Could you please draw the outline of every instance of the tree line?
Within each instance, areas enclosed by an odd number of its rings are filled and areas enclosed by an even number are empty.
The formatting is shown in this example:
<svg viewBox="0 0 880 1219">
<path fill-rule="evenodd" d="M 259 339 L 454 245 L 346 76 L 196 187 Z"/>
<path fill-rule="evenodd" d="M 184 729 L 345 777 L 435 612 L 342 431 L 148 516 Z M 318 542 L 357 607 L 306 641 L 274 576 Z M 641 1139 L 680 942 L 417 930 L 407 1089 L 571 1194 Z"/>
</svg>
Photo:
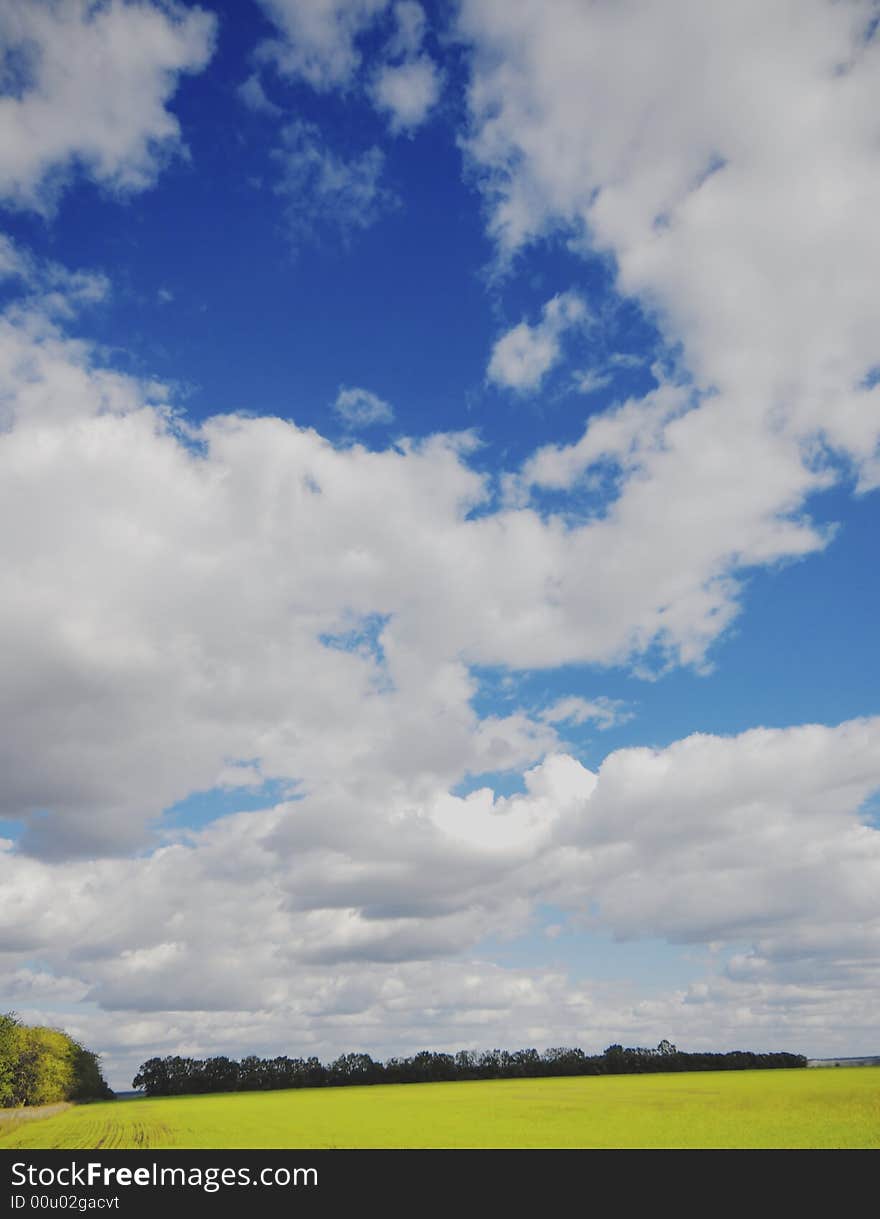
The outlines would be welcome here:
<svg viewBox="0 0 880 1219">
<path fill-rule="evenodd" d="M 0 1014 L 0 1106 L 5 1108 L 47 1104 L 67 1100 L 112 1099 L 114 1095 L 103 1078 L 98 1057 L 86 1049 L 68 1034 L 53 1028 L 25 1025 L 13 1014 Z"/>
<path fill-rule="evenodd" d="M 325 1065 L 316 1057 L 303 1058 L 250 1056 L 237 1060 L 222 1056 L 199 1059 L 178 1056 L 154 1057 L 143 1063 L 133 1081 L 133 1088 L 143 1090 L 149 1097 L 214 1092 L 251 1091 L 372 1084 L 405 1083 L 684 1071 L 806 1068 L 806 1057 L 784 1052 L 761 1054 L 739 1050 L 727 1053 L 686 1053 L 664 1040 L 656 1049 L 632 1048 L 612 1044 L 600 1055 L 589 1055 L 579 1048 L 559 1047 L 540 1053 L 533 1048 L 514 1051 L 493 1050 L 481 1052 L 463 1050 L 453 1054 L 423 1050 L 411 1057 L 393 1057 L 382 1063 L 365 1053 L 346 1053 Z"/>
</svg>

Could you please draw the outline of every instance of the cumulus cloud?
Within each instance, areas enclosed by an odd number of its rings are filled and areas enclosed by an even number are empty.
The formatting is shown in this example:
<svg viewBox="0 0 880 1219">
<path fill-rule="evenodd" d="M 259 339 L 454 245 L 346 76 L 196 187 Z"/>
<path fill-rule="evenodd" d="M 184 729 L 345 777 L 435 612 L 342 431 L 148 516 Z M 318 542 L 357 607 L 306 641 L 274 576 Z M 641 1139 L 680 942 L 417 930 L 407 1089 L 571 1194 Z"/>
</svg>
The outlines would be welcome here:
<svg viewBox="0 0 880 1219">
<path fill-rule="evenodd" d="M 564 754 L 552 754 L 525 774 L 525 792 L 505 799 L 486 789 L 459 798 L 435 786 L 421 796 L 371 797 L 341 783 L 259 813 L 231 815 L 140 858 L 108 862 L 42 861 L 0 852 L 0 877 L 7 895 L 0 920 L 10 984 L 45 1001 L 86 993 L 101 1028 L 104 1013 L 115 1013 L 110 1044 L 135 1056 L 141 1047 L 235 1050 L 263 1026 L 265 1043 L 332 1053 L 355 1044 L 390 1052 L 408 1046 L 573 1041 L 598 1048 L 625 1033 L 655 1041 L 665 1032 L 691 1044 L 783 1044 L 815 1053 L 867 1035 L 880 937 L 880 835 L 859 812 L 880 781 L 880 719 L 841 724 L 752 731 L 730 738 L 695 735 L 661 750 L 623 749 L 609 755 L 595 774 Z M 624 939 L 644 937 L 712 947 L 715 965 L 695 958 L 693 983 L 682 990 L 636 995 L 630 986 L 575 983 L 556 967 L 532 971 L 506 970 L 481 958 L 480 942 L 528 928 L 535 904 L 551 900 L 573 925 L 586 924 Z M 817 1028 L 816 1012 L 842 1020 Z M 26 962 L 45 962 L 38 976 Z"/>
<path fill-rule="evenodd" d="M 0 268 L 22 296 L 0 319 L 0 540 L 3 556 L 0 814 L 26 827 L 0 850 L 2 985 L 38 1016 L 86 999 L 70 1029 L 133 1066 L 147 1053 L 368 1047 L 385 1053 L 431 1045 L 678 1040 L 833 1051 L 868 1037 L 877 1022 L 880 849 L 863 807 L 880 783 L 878 719 L 688 738 L 663 749 L 618 749 L 594 773 L 561 750 L 556 725 L 610 721 L 621 708 L 572 696 L 534 714 L 479 715 L 479 667 L 642 662 L 647 654 L 698 666 L 738 610 L 740 570 L 818 551 L 831 537 L 804 514 L 806 500 L 839 476 L 828 452 L 845 460 L 867 490 L 877 478 L 877 304 L 871 253 L 877 197 L 875 47 L 863 5 L 687 6 L 659 17 L 653 6 L 464 2 L 460 27 L 471 48 L 468 155 L 485 193 L 501 258 L 546 235 L 612 258 L 621 292 L 635 295 L 682 354 L 680 376 L 592 418 L 576 443 L 543 447 L 513 473 L 516 493 L 501 503 L 472 458 L 474 435 L 437 436 L 384 449 L 336 448 L 314 431 L 254 413 L 186 423 L 162 386 L 119 374 L 66 328 L 76 309 L 103 294 L 102 280 L 38 263 L 8 242 L 0 246 Z M 484 960 L 484 944 L 531 929 L 536 908 L 553 905 L 555 926 L 598 929 L 626 941 L 650 936 L 700 950 L 691 986 L 650 995 L 569 980 L 562 970 L 507 970 Z M 281 160 L 295 233 L 314 232 L 319 212 L 342 237 L 385 208 L 378 148 L 347 161 L 296 122 Z M 291 24 L 289 71 L 323 87 L 354 79 L 358 34 L 381 5 L 275 4 Z M 559 358 L 571 298 L 499 339 L 499 384 L 536 387 Z M 161 823 L 161 811 L 195 791 L 250 789 L 275 781 L 287 795 L 275 805 L 182 832 Z M 530 497 L 590 483 L 608 493 L 602 509 L 580 518 Z M 93 171 L 116 186 L 138 181 L 131 139 Z M 523 773 L 523 792 L 504 798 L 487 785 L 457 797 L 458 784 L 499 771 Z M 101 19 L 159 10 L 118 4 L 88 12 L 90 38 Z M 416 55 L 423 29 L 398 20 L 399 56 Z M 86 8 L 31 6 L 40 21 Z"/>
<path fill-rule="evenodd" d="M 215 418 L 203 429 L 187 429 L 170 410 L 162 389 L 95 366 L 89 346 L 66 338 L 52 319 L 32 304 L 19 306 L 0 324 L 0 376 L 4 392 L 0 454 L 5 492 L 3 649 L 9 668 L 3 691 L 13 729 L 5 736 L 3 813 L 30 819 L 25 845 L 44 854 L 121 852 L 141 839 L 146 822 L 189 792 L 209 788 L 226 765 L 240 758 L 261 759 L 263 775 L 320 784 L 343 756 L 363 790 L 459 780 L 466 773 L 522 765 L 552 744 L 552 731 L 520 714 L 480 723 L 469 703 L 477 686 L 460 654 L 480 590 L 463 588 L 460 608 L 443 608 L 458 560 L 483 565 L 479 553 L 494 543 L 477 528 L 471 558 L 467 511 L 486 494 L 482 479 L 463 462 L 469 438 L 444 437 L 375 454 L 356 447 L 337 451 L 318 435 L 277 419 Z M 330 645 L 376 615 L 387 622 L 374 649 Z M 494 633 L 491 610 L 483 623 L 487 638 Z"/>
<path fill-rule="evenodd" d="M 103 368 L 88 345 L 66 337 L 36 291 L 5 316 L 0 332 L 5 417 L 0 446 L 5 594 L 0 609 L 4 677 L 3 814 L 26 823 L 24 838 L 0 852 L 5 987 L 35 1019 L 63 1020 L 128 1072 L 149 1052 L 245 1052 L 260 1045 L 331 1054 L 356 1043 L 386 1053 L 428 1045 L 574 1041 L 598 1048 L 614 1039 L 743 1043 L 832 1051 L 866 1035 L 877 985 L 879 835 L 859 810 L 880 781 L 880 720 L 689 738 L 662 750 L 619 749 L 594 773 L 558 749 L 555 724 L 612 721 L 622 709 L 606 700 L 561 699 L 538 715 L 477 716 L 470 663 L 554 663 L 560 655 L 609 656 L 634 630 L 637 585 L 603 580 L 603 599 L 588 604 L 567 581 L 585 539 L 523 509 L 471 514 L 487 497 L 485 479 L 468 466 L 470 437 L 442 437 L 381 452 L 334 448 L 314 433 L 277 419 L 226 417 L 188 426 L 169 408 L 163 390 Z M 483 960 L 483 942 L 529 930 L 537 906 L 550 903 L 573 925 L 714 949 L 715 967 L 696 962 L 690 988 L 652 996 L 569 980 L 563 970 L 507 970 Z M 251 788 L 275 778 L 296 785 L 295 798 L 194 831 L 166 829 L 145 853 L 126 855 L 162 810 L 195 790 Z M 503 798 L 485 786 L 460 797 L 450 792 L 465 775 L 525 770 L 523 793 Z M 4 260 L 37 286 L 50 274 L 10 248 Z M 624 533 L 603 523 L 613 536 L 591 570 L 611 573 Z"/>
<path fill-rule="evenodd" d="M 668 938 L 697 941 L 752 939 L 760 956 L 786 943 L 785 955 L 822 956 L 825 942 L 845 955 L 855 943 L 877 935 L 880 910 L 873 890 L 875 870 L 880 866 L 880 835 L 859 814 L 864 802 L 878 785 L 880 719 L 852 720 L 835 728 L 813 725 L 782 730 L 755 729 L 729 739 L 697 734 L 662 750 L 624 749 L 603 761 L 585 819 L 571 819 L 562 835 L 584 852 L 571 878 L 576 889 L 590 891 L 618 935 L 643 934 L 647 927 Z"/>
<path fill-rule="evenodd" d="M 283 175 L 275 190 L 284 198 L 291 237 L 295 245 L 309 238 L 319 238 L 327 232 L 343 242 L 349 241 L 355 232 L 369 228 L 383 216 L 401 204 L 394 192 L 381 182 L 385 156 L 376 145 L 348 159 L 326 145 L 317 126 L 300 119 L 283 128 L 281 146 L 274 155 Z"/>
<path fill-rule="evenodd" d="M 202 9 L 170 4 L 134 4 L 118 0 L 99 5 L 86 0 L 62 0 L 57 4 L 38 0 L 9 0 L 0 11 L 0 40 L 8 50 L 7 69 L 0 98 L 0 198 L 9 205 L 47 212 L 67 180 L 78 166 L 106 188 L 124 192 L 142 190 L 151 185 L 168 153 L 182 148 L 178 121 L 168 107 L 181 73 L 201 71 L 212 53 L 216 18 Z"/>
<path fill-rule="evenodd" d="M 496 341 L 492 351 L 487 371 L 487 380 L 499 386 L 520 391 L 534 391 L 539 388 L 545 376 L 562 358 L 562 339 L 566 332 L 584 324 L 588 316 L 586 305 L 582 298 L 572 291 L 556 295 L 544 305 L 540 322 L 533 326 L 523 321 L 509 330 Z"/>
<path fill-rule="evenodd" d="M 492 486 L 468 464 L 473 436 L 440 436 L 371 453 L 358 446 L 336 449 L 314 432 L 274 418 L 227 416 L 189 427 L 171 409 L 165 389 L 103 368 L 90 347 L 61 331 L 57 311 L 28 296 L 0 321 L 0 380 L 3 386 L 0 457 L 5 593 L 0 610 L 7 731 L 1 745 L 3 815 L 28 821 L 24 846 L 42 855 L 119 853 L 142 841 L 149 822 L 190 792 L 209 789 L 226 765 L 256 759 L 264 778 L 296 781 L 312 792 L 338 773 L 340 756 L 361 795 L 448 789 L 467 775 L 526 766 L 554 746 L 553 723 L 522 714 L 480 719 L 470 703 L 478 688 L 473 665 L 545 666 L 574 661 L 627 660 L 658 644 L 677 660 L 698 660 L 724 624 L 732 595 L 717 567 L 727 505 L 706 523 L 669 525 L 667 506 L 649 501 L 632 520 L 620 515 L 576 526 L 522 507 L 487 510 Z M 731 521 L 735 537 L 752 528 L 750 559 L 790 552 L 793 544 L 762 500 L 774 483 L 773 451 L 754 455 L 752 516 Z M 705 471 L 717 498 L 719 479 Z"/>
<path fill-rule="evenodd" d="M 357 387 L 348 387 L 342 386 L 339 391 L 334 403 L 334 409 L 350 427 L 358 427 L 390 422 L 393 418 L 394 412 L 389 403 L 370 391 Z"/>
<path fill-rule="evenodd" d="M 662 381 L 657 391 L 591 418 L 579 442 L 545 448 L 526 462 L 513 503 L 528 504 L 530 488 L 560 490 L 586 484 L 605 491 L 602 526 L 622 542 L 628 566 L 687 547 L 697 579 L 687 615 L 696 629 L 683 653 L 694 659 L 738 611 L 737 566 L 802 556 L 826 546 L 830 533 L 813 525 L 803 508 L 810 495 L 835 483 L 848 468 L 864 492 L 880 481 L 880 388 L 867 373 L 877 364 L 879 321 L 872 218 L 879 207 L 877 38 L 871 37 L 871 5 L 743 3 L 734 9 L 683 4 L 662 13 L 650 3 L 583 5 L 571 0 L 553 6 L 465 0 L 459 26 L 472 56 L 466 152 L 489 207 L 490 227 L 503 261 L 542 237 L 563 235 L 573 249 L 612 257 L 620 293 L 637 297 L 681 356 L 683 376 Z M 529 387 L 555 359 L 554 344 L 524 325 L 505 337 L 514 380 Z M 646 546 L 638 556 L 628 548 L 639 538 Z"/>
</svg>

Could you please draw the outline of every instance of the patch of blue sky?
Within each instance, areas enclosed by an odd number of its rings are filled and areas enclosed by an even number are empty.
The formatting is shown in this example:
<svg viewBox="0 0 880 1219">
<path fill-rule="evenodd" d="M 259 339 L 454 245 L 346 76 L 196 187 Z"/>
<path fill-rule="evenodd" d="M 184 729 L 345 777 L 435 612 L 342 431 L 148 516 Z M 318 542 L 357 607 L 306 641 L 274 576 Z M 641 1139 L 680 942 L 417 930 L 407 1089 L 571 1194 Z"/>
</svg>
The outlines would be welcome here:
<svg viewBox="0 0 880 1219">
<path fill-rule="evenodd" d="M 18 818 L 11 818 L 0 821 L 0 837 L 8 840 L 16 844 L 24 833 L 26 829 L 27 823 L 24 819 Z"/>
<path fill-rule="evenodd" d="M 22 283 L 18 275 L 9 273 L 11 274 L 0 275 L 0 309 L 5 310 L 11 305 L 19 300 L 22 294 Z"/>
<path fill-rule="evenodd" d="M 17 45 L 0 47 L 0 94 L 20 100 L 33 83 L 35 58 L 38 50 L 30 43 L 22 43 Z"/>
<path fill-rule="evenodd" d="M 589 320 L 562 336 L 560 360 L 549 369 L 536 391 L 522 392 L 485 383 L 469 391 L 469 401 L 490 447 L 476 454 L 472 463 L 479 468 L 480 462 L 513 471 L 538 448 L 549 443 L 568 446 L 580 439 L 589 419 L 617 403 L 643 396 L 658 385 L 653 366 L 665 357 L 671 368 L 674 361 L 653 321 L 636 301 L 620 296 L 615 289 L 613 271 L 602 258 L 584 258 L 557 242 L 542 242 L 521 254 L 515 278 L 492 287 L 492 318 L 484 322 L 484 367 L 493 342 L 519 323 L 538 324 L 544 304 L 560 290 L 571 291 L 585 300 Z"/>
<path fill-rule="evenodd" d="M 867 825 L 875 829 L 880 830 L 880 788 L 869 796 L 863 803 L 859 811 L 859 817 L 863 824 Z"/>
<path fill-rule="evenodd" d="M 536 718 L 562 699 L 576 697 L 591 702 L 611 697 L 616 700 L 617 694 L 609 695 L 608 673 L 591 666 L 567 665 L 552 669 L 513 671 L 500 667 L 475 666 L 470 671 L 480 684 L 470 703 L 480 717 L 510 715 L 522 711 Z M 591 769 L 609 752 L 621 743 L 620 733 L 625 724 L 612 723 L 599 727 L 599 721 L 588 719 L 580 723 L 562 721 L 554 724 L 562 747 Z M 489 778 L 503 780 L 497 794 L 508 795 L 525 789 L 520 777 L 501 772 L 497 775 L 472 776 L 455 791 L 458 795 L 479 787 L 495 785 Z M 623 681 L 629 698 L 620 700 L 619 712 L 628 720 L 639 714 L 639 704 L 632 696 L 636 688 L 640 692 L 646 683 L 636 682 L 628 675 L 616 669 L 618 682 Z"/>
<path fill-rule="evenodd" d="M 523 774 L 519 768 L 502 771 L 488 771 L 469 774 L 450 789 L 452 795 L 463 798 L 475 791 L 489 788 L 496 797 L 506 798 L 523 793 L 527 790 Z"/>
<path fill-rule="evenodd" d="M 685 987 L 706 972 L 706 967 L 717 964 L 722 958 L 703 947 L 673 944 L 655 937 L 627 940 L 617 939 L 607 931 L 579 926 L 565 911 L 550 904 L 543 904 L 536 909 L 530 930 L 516 938 L 488 937 L 476 947 L 473 954 L 512 969 L 562 970 L 575 982 L 610 983 L 633 983 L 637 978 L 641 994 Z M 724 958 L 733 953 L 734 948 L 725 950 Z"/>
<path fill-rule="evenodd" d="M 620 492 L 622 473 L 619 463 L 611 461 L 601 461 L 594 464 L 573 486 L 563 489 L 539 486 L 531 487 L 529 494 L 528 506 L 545 520 L 553 518 L 564 523 L 567 529 L 575 529 L 585 524 L 606 518 Z"/>
<path fill-rule="evenodd" d="M 321 633 L 318 638 L 325 647 L 351 653 L 371 656 L 380 664 L 385 664 L 385 655 L 381 640 L 381 635 L 392 616 L 375 613 L 358 616 L 354 624 L 348 629 L 336 632 Z"/>
<path fill-rule="evenodd" d="M 95 322 L 91 332 L 127 371 L 175 381 L 186 368 L 187 409 L 194 419 L 243 409 L 278 415 L 343 440 L 344 430 L 332 408 L 340 383 L 364 386 L 395 406 L 397 432 L 418 435 L 437 430 L 438 418 L 450 431 L 471 426 L 461 387 L 481 382 L 488 338 L 484 286 L 472 268 L 487 261 L 491 251 L 473 195 L 460 181 L 461 157 L 447 131 L 429 128 L 412 140 L 388 142 L 381 119 L 365 106 L 351 108 L 334 96 L 296 90 L 296 107 L 285 116 L 317 121 L 326 146 L 352 152 L 380 144 L 386 154 L 384 177 L 395 190 L 404 179 L 403 205 L 346 244 L 329 238 L 301 247 L 295 258 L 288 244 L 273 152 L 280 142 L 280 122 L 246 110 L 233 88 L 248 75 L 251 37 L 234 47 L 225 17 L 216 61 L 197 85 L 184 78 L 174 100 L 192 156 L 167 165 L 160 190 L 130 197 L 124 205 L 81 180 L 59 202 L 59 222 L 49 228 L 29 213 L 11 213 L 9 230 L 25 244 L 68 265 L 112 271 L 114 308 Z"/>
<path fill-rule="evenodd" d="M 220 787 L 194 792 L 168 808 L 162 815 L 160 826 L 161 832 L 201 829 L 218 819 L 234 813 L 256 811 L 272 807 L 278 803 L 302 798 L 289 780 L 269 779 L 258 785 L 246 787 Z"/>
</svg>

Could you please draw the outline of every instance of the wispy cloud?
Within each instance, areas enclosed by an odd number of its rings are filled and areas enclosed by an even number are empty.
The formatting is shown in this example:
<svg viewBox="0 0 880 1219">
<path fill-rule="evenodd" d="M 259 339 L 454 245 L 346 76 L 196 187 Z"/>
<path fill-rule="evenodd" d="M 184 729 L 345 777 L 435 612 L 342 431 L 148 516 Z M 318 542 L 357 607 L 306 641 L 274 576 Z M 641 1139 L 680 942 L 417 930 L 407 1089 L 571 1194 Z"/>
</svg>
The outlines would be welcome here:
<svg viewBox="0 0 880 1219">
<path fill-rule="evenodd" d="M 556 702 L 543 710 L 539 717 L 547 723 L 555 724 L 567 722 L 577 724 L 592 722 L 602 731 L 627 722 L 635 716 L 624 701 L 602 697 L 592 700 L 586 700 L 577 696 L 569 696 Z"/>
<path fill-rule="evenodd" d="M 306 240 L 330 236 L 346 245 L 356 232 L 368 229 L 384 215 L 400 206 L 400 200 L 394 191 L 383 184 L 384 154 L 376 145 L 356 155 L 346 157 L 330 148 L 324 141 L 316 125 L 300 120 L 286 126 L 282 133 L 282 146 L 274 154 L 282 176 L 276 190 L 283 198 L 292 241 L 296 247 Z"/>
<path fill-rule="evenodd" d="M 259 75 L 253 72 L 237 89 L 238 95 L 244 104 L 251 110 L 258 113 L 262 113 L 272 116 L 280 116 L 283 112 L 282 108 L 272 101 L 267 95 Z"/>
<path fill-rule="evenodd" d="M 263 44 L 260 57 L 272 60 L 280 72 L 290 77 L 302 79 L 316 89 L 344 88 L 349 85 L 361 62 L 361 56 L 357 46 L 358 38 L 388 6 L 389 0 L 258 0 L 266 15 L 277 28 L 279 37 Z"/>
<path fill-rule="evenodd" d="M 334 409 L 350 427 L 366 426 L 389 422 L 393 419 L 394 411 L 389 403 L 370 391 L 361 388 L 342 386 L 339 391 L 334 403 Z"/>
</svg>

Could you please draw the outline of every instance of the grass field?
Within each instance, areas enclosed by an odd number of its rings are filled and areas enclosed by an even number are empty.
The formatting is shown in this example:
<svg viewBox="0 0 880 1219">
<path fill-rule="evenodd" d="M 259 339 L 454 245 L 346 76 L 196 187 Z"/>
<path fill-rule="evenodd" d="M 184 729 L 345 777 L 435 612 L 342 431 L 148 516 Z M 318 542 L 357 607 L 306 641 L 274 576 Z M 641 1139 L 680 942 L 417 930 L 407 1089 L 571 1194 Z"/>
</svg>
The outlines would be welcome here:
<svg viewBox="0 0 880 1219">
<path fill-rule="evenodd" d="M 397 1085 L 118 1101 L 77 1106 L 43 1120 L 0 1125 L 0 1148 L 327 1148 L 336 1147 L 593 1148 L 776 1147 L 799 1148 L 880 1148 L 880 1068 L 705 1073 Z"/>
</svg>

